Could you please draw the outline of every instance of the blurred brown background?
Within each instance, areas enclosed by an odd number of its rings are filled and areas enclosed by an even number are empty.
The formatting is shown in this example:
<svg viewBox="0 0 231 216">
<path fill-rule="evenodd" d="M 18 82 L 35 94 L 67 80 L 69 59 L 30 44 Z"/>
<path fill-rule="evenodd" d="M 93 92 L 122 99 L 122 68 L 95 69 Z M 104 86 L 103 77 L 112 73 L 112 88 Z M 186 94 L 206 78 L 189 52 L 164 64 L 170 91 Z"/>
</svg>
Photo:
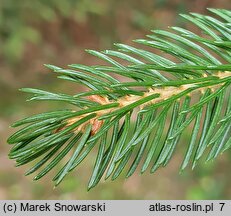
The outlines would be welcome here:
<svg viewBox="0 0 231 216">
<path fill-rule="evenodd" d="M 207 13 L 206 7 L 230 9 L 230 0 L 188 0 L 184 1 L 176 0 L 147 0 L 143 1 L 135 0 L 64 0 L 38 0 L 34 1 L 28 0 L 0 0 L 0 199 L 231 199 L 231 189 L 230 185 L 231 179 L 230 167 L 231 159 L 231 152 L 227 152 L 218 158 L 217 162 L 197 166 L 193 172 L 189 169 L 182 174 L 178 174 L 178 170 L 185 148 L 184 136 L 180 147 L 167 168 L 162 169 L 151 175 L 147 173 L 141 176 L 138 172 L 127 180 L 120 178 L 114 182 L 108 181 L 102 182 L 90 192 L 86 192 L 86 187 L 94 159 L 94 154 L 77 170 L 70 174 L 60 186 L 54 190 L 51 180 L 52 174 L 50 174 L 39 182 L 33 182 L 31 176 L 24 178 L 23 173 L 29 165 L 18 168 L 14 168 L 14 161 L 10 161 L 7 156 L 10 146 L 6 143 L 6 139 L 14 130 L 9 128 L 10 124 L 16 120 L 32 114 L 56 108 L 61 105 L 47 103 L 25 102 L 26 96 L 17 89 L 23 87 L 31 87 L 75 93 L 79 90 L 75 85 L 56 79 L 54 74 L 43 67 L 44 62 L 60 66 L 73 63 L 96 64 L 98 60 L 85 53 L 83 49 L 94 49 L 99 50 L 112 48 L 114 42 L 130 43 L 132 39 L 144 37 L 150 29 L 159 28 L 166 28 L 171 25 L 179 25 L 183 27 L 188 27 L 187 23 L 176 14 L 192 12 Z"/>
</svg>

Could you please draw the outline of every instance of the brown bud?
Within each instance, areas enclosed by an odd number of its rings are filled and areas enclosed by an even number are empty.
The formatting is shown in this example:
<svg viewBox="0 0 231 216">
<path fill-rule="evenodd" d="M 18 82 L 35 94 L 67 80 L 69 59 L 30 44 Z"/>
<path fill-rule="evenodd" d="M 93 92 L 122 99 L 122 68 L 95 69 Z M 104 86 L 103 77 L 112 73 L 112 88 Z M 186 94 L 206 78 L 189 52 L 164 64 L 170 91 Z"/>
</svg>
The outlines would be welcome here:
<svg viewBox="0 0 231 216">
<path fill-rule="evenodd" d="M 103 121 L 101 120 L 93 119 L 90 123 L 92 124 L 92 128 L 91 133 L 92 136 L 96 134 L 96 132 L 100 129 L 103 124 Z"/>
<path fill-rule="evenodd" d="M 92 101 L 102 104 L 106 104 L 109 103 L 108 99 L 105 97 L 104 97 L 97 95 L 91 95 L 86 98 L 89 99 L 89 100 Z"/>
</svg>

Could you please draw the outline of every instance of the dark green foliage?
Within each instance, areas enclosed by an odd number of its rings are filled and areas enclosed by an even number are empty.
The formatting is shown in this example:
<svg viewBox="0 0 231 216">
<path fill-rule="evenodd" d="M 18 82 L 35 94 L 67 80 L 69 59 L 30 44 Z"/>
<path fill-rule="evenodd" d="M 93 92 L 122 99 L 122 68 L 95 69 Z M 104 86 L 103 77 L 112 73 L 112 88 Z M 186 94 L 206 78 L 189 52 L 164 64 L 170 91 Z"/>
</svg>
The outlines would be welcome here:
<svg viewBox="0 0 231 216">
<path fill-rule="evenodd" d="M 106 50 L 102 52 L 88 50 L 86 51 L 108 63 L 103 66 L 88 66 L 77 64 L 68 65 L 71 68 L 65 69 L 51 65 L 45 65 L 50 69 L 57 73 L 59 78 L 87 86 L 91 90 L 74 95 L 54 93 L 36 89 L 24 88 L 20 90 L 33 94 L 32 100 L 38 100 L 61 101 L 74 105 L 77 110 L 62 110 L 38 114 L 13 123 L 12 127 L 25 126 L 10 137 L 7 142 L 14 145 L 9 153 L 9 157 L 16 160 L 17 166 L 36 160 L 34 166 L 26 172 L 26 176 L 40 169 L 42 170 L 33 178 L 37 180 L 45 175 L 59 163 L 65 156 L 68 160 L 53 179 L 57 186 L 66 175 L 80 164 L 93 149 L 98 149 L 94 167 L 89 183 L 88 188 L 96 186 L 102 177 L 116 179 L 128 165 L 127 177 L 131 176 L 140 164 L 142 173 L 149 168 L 151 173 L 168 164 L 176 148 L 182 134 L 186 128 L 191 128 L 191 134 L 188 140 L 188 146 L 181 166 L 181 170 L 185 169 L 190 162 L 194 168 L 203 155 L 207 155 L 207 161 L 215 159 L 218 155 L 231 147 L 231 71 L 231 11 L 220 9 L 209 9 L 217 18 L 193 13 L 189 15 L 181 15 L 188 21 L 192 22 L 202 30 L 202 36 L 178 27 L 172 27 L 170 31 L 156 30 L 146 39 L 135 40 L 135 42 L 154 48 L 154 52 L 122 44 L 115 44 L 119 51 Z M 129 78 L 130 82 L 121 82 L 110 74 L 115 74 Z M 155 53 L 157 49 L 172 57 L 168 59 Z M 122 65 L 112 57 L 128 62 Z"/>
</svg>

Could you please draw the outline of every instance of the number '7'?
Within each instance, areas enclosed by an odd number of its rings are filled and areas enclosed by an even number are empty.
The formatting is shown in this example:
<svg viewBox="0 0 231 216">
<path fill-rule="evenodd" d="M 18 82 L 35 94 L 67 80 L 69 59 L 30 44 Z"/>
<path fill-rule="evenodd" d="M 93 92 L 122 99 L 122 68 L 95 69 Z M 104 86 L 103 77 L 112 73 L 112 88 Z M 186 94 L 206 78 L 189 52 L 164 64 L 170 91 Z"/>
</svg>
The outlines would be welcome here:
<svg viewBox="0 0 231 216">
<path fill-rule="evenodd" d="M 221 205 L 220 210 L 221 211 L 222 211 L 225 204 L 226 203 L 218 203 Z"/>
</svg>

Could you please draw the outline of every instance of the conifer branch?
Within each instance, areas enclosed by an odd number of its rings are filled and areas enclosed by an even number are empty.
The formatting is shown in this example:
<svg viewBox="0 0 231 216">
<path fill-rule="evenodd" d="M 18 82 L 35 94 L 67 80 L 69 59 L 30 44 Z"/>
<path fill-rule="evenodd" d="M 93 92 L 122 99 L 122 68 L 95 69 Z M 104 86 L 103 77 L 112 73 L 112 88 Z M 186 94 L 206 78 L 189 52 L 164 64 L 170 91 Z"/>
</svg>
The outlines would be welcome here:
<svg viewBox="0 0 231 216">
<path fill-rule="evenodd" d="M 51 65 L 44 65 L 57 73 L 59 78 L 86 86 L 90 90 L 73 95 L 69 95 L 28 88 L 24 88 L 20 90 L 34 95 L 30 100 L 39 100 L 60 101 L 74 105 L 75 109 L 54 111 L 38 114 L 18 121 L 12 125 L 13 127 L 24 126 L 8 138 L 8 144 L 14 144 L 9 154 L 10 159 L 15 159 L 18 166 L 34 161 L 34 166 L 26 172 L 26 176 L 38 171 L 34 179 L 40 179 L 56 166 L 63 158 L 67 158 L 67 162 L 59 171 L 53 179 L 57 186 L 67 174 L 81 164 L 95 146 L 98 151 L 88 189 L 96 186 L 102 177 L 116 179 L 130 163 L 126 176 L 130 176 L 136 171 L 138 166 L 141 165 L 141 174 L 150 168 L 150 172 L 154 172 L 159 168 L 168 164 L 185 129 L 191 127 L 192 129 L 191 135 L 188 139 L 188 146 L 180 170 L 185 169 L 191 162 L 193 169 L 203 156 L 207 154 L 206 161 L 212 160 L 231 147 L 231 33 L 230 29 L 231 11 L 222 9 L 209 9 L 215 17 L 192 13 L 188 15 L 182 15 L 187 21 L 191 22 L 202 30 L 202 34 L 198 35 L 183 28 L 173 27 L 168 31 L 156 30 L 146 39 L 135 40 L 135 42 L 144 45 L 144 49 L 134 47 L 123 44 L 115 44 L 117 51 L 107 50 L 102 52 L 87 50 L 87 52 L 105 61 L 106 65 L 89 66 L 78 64 L 72 64 L 66 69 Z M 114 77 L 113 74 L 129 78 L 130 82 L 122 82 Z M 168 59 L 155 53 L 155 49 L 172 56 Z M 145 46 L 154 48 L 153 52 L 145 50 Z M 122 64 L 113 57 L 127 62 L 127 64 Z M 72 153 L 68 159 L 68 152 Z"/>
</svg>

